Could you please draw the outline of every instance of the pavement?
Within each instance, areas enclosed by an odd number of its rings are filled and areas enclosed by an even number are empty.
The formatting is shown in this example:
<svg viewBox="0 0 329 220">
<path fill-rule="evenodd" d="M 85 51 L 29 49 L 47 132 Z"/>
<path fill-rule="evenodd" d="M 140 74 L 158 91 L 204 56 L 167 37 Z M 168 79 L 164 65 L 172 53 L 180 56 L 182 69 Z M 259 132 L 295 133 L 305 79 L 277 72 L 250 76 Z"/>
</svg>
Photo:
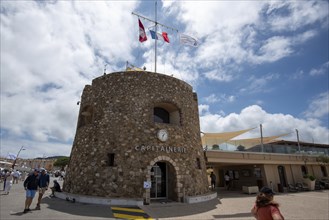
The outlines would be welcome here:
<svg viewBox="0 0 329 220">
<path fill-rule="evenodd" d="M 238 191 L 227 191 L 223 189 L 217 189 L 218 193 L 218 198 L 210 201 L 194 204 L 189 204 L 165 201 L 159 202 L 153 202 L 149 205 L 137 207 L 123 207 L 91 204 L 75 203 L 57 198 L 50 198 L 51 190 L 47 191 L 41 203 L 41 210 L 33 210 L 37 202 L 37 197 L 35 197 L 32 203 L 32 211 L 27 213 L 23 213 L 25 198 L 25 191 L 23 187 L 23 183 L 19 181 L 18 185 L 14 183 L 9 195 L 4 195 L 4 191 L 0 191 L 0 220 L 15 219 L 31 219 L 35 220 L 44 219 L 54 219 L 58 220 L 65 219 L 96 219 L 164 219 L 185 220 L 236 219 L 254 219 L 250 212 L 250 210 L 255 200 L 255 194 L 248 195 Z M 312 191 L 292 193 L 282 193 L 275 195 L 275 199 L 280 205 L 280 209 L 286 220 L 329 220 L 329 190 L 323 190 L 321 191 Z M 0 183 L 0 189 L 3 189 L 3 183 Z"/>
</svg>

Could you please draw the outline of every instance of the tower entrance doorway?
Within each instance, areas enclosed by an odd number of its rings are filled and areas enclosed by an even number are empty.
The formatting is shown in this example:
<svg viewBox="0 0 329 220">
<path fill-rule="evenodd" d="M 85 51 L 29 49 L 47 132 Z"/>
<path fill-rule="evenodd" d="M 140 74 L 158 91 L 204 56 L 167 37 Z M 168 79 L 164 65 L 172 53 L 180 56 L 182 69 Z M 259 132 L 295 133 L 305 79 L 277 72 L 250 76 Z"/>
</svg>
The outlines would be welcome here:
<svg viewBox="0 0 329 220">
<path fill-rule="evenodd" d="M 164 199 L 168 198 L 168 171 L 167 164 L 164 162 L 157 162 L 152 166 L 151 173 L 151 188 L 150 193 L 151 199 Z"/>
</svg>

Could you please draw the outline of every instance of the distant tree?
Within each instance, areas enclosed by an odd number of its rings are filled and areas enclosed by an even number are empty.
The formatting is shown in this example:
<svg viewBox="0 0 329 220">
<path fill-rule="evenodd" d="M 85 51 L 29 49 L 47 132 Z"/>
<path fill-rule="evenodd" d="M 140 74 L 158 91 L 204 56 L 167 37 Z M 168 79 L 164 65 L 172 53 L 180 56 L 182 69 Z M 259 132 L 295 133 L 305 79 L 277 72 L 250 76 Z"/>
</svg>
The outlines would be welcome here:
<svg viewBox="0 0 329 220">
<path fill-rule="evenodd" d="M 237 148 L 237 151 L 245 151 L 245 147 L 241 145 L 240 144 Z"/>
<path fill-rule="evenodd" d="M 54 166 L 61 167 L 61 170 L 64 170 L 64 168 L 67 164 L 68 166 L 69 161 L 69 157 L 62 157 L 58 158 L 54 163 Z"/>
<path fill-rule="evenodd" d="M 219 150 L 219 145 L 216 144 L 212 146 L 212 149 L 215 150 Z"/>
</svg>

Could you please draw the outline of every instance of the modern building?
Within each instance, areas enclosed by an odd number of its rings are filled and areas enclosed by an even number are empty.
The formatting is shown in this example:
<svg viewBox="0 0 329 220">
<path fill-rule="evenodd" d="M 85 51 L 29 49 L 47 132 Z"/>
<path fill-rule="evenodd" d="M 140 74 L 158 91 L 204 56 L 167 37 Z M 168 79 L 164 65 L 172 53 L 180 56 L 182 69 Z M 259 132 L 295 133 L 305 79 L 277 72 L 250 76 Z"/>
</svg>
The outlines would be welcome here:
<svg viewBox="0 0 329 220">
<path fill-rule="evenodd" d="M 191 197 L 207 195 L 209 190 L 203 149 L 201 143 L 197 95 L 189 84 L 173 77 L 157 73 L 142 71 L 127 71 L 108 74 L 94 79 L 91 85 L 86 85 L 80 100 L 80 108 L 77 127 L 63 189 L 66 193 L 113 198 L 143 199 L 147 204 L 150 200 L 165 199 L 182 202 Z"/>
<path fill-rule="evenodd" d="M 289 184 L 295 185 L 299 183 L 305 182 L 304 176 L 311 175 L 319 180 L 324 179 L 328 179 L 329 165 L 328 161 L 329 155 L 329 145 L 289 141 L 275 139 L 283 135 L 263 138 L 263 144 L 261 144 L 261 138 L 243 139 L 234 139 L 241 134 L 247 132 L 252 129 L 232 132 L 204 134 L 202 138 L 203 145 L 206 150 L 207 167 L 215 172 L 217 179 L 217 187 L 225 187 L 224 174 L 229 174 L 231 180 L 230 183 L 232 189 L 242 190 L 243 186 L 259 186 L 257 187 L 267 186 L 271 187 L 275 190 L 281 192 L 288 188 Z M 236 150 L 231 150 L 233 145 Z"/>
</svg>

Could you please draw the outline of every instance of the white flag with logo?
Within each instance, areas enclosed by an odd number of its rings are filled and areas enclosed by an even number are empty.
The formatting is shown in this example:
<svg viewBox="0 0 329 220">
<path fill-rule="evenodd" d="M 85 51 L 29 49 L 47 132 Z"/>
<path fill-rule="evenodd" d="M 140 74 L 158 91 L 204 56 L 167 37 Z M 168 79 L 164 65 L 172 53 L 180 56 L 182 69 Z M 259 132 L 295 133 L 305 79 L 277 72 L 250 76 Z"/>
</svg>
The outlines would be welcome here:
<svg viewBox="0 0 329 220">
<path fill-rule="evenodd" d="M 186 45 L 192 46 L 194 47 L 198 47 L 199 43 L 197 39 L 196 38 L 189 35 L 184 34 L 180 34 L 180 43 Z"/>
</svg>

